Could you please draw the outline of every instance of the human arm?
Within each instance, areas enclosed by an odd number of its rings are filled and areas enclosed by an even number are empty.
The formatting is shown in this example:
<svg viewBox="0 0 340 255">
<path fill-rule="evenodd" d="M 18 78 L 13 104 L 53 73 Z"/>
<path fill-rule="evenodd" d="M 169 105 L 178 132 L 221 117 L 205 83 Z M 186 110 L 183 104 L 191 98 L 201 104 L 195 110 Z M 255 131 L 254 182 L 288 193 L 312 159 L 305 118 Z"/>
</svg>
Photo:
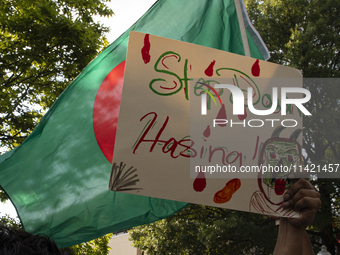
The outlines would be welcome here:
<svg viewBox="0 0 340 255">
<path fill-rule="evenodd" d="M 320 194 L 315 189 L 311 183 L 304 179 L 300 179 L 285 193 L 283 207 L 289 209 L 301 212 L 301 217 L 297 218 L 280 218 L 278 238 L 274 252 L 274 255 L 283 255 L 287 254 L 292 255 L 305 255 L 314 254 L 312 248 L 306 229 L 312 222 L 317 212 L 321 205 Z"/>
</svg>

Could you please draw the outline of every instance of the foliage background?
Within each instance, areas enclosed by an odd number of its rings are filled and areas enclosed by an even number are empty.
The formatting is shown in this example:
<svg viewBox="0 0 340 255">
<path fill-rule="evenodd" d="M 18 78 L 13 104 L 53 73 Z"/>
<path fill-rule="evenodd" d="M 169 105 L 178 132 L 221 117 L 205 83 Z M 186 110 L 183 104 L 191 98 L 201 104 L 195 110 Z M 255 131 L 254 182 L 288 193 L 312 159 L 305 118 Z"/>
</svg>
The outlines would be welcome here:
<svg viewBox="0 0 340 255">
<path fill-rule="evenodd" d="M 18 146 L 29 134 L 37 124 L 44 113 L 54 102 L 66 87 L 72 82 L 85 66 L 101 52 L 108 44 L 104 33 L 108 32 L 108 28 L 93 20 L 93 16 L 111 17 L 114 12 L 105 5 L 111 0 L 84 0 L 80 1 L 66 0 L 0 0 L 0 82 L 1 86 L 0 95 L 0 153 Z M 109 234 L 89 242 L 76 245 L 72 247 L 76 254 L 91 254 L 96 255 L 108 253 Z M 19 220 L 13 219 L 7 215 L 0 218 L 0 222 L 17 228 L 21 227 Z M 0 188 L 0 201 L 4 203 L 8 198 Z"/>
</svg>

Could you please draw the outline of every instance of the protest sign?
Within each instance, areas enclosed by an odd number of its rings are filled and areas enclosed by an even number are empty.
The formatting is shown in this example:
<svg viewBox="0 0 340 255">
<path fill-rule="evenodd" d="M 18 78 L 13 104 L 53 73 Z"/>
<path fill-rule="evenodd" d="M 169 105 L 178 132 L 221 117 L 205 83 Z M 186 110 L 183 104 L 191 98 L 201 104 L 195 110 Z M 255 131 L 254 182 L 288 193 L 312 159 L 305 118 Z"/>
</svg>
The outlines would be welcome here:
<svg viewBox="0 0 340 255">
<path fill-rule="evenodd" d="M 302 88 L 302 74 L 295 69 L 206 47 L 135 32 L 131 32 L 129 42 L 121 105 L 118 124 L 110 183 L 111 190 L 147 196 L 274 215 L 292 217 L 297 215 L 292 212 L 284 211 L 281 206 L 283 193 L 300 171 L 299 167 L 302 163 L 301 141 L 302 115 L 309 115 L 302 103 L 308 101 L 309 92 Z"/>
</svg>

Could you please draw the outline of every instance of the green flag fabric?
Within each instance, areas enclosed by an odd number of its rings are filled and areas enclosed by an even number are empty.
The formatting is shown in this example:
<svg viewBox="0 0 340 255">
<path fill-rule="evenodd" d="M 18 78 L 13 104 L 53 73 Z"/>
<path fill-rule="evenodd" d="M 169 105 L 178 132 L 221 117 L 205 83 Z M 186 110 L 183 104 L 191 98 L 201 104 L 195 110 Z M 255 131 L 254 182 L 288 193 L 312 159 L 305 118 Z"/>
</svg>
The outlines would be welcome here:
<svg viewBox="0 0 340 255">
<path fill-rule="evenodd" d="M 185 207 L 186 203 L 112 192 L 108 188 L 113 150 L 118 148 L 113 149 L 122 87 L 129 32 L 137 31 L 202 45 L 240 54 L 244 53 L 235 7 L 233 0 L 159 0 L 127 31 L 93 60 L 61 95 L 28 138 L 19 146 L 13 150 L 0 156 L 0 184 L 15 206 L 25 230 L 34 234 L 41 233 L 48 235 L 62 248 L 93 239 L 107 233 L 119 231 L 138 225 L 145 224 L 170 216 Z M 251 25 L 243 7 L 243 13 L 251 54 L 254 58 L 265 59 L 269 57 L 268 51 L 260 38 Z"/>
</svg>

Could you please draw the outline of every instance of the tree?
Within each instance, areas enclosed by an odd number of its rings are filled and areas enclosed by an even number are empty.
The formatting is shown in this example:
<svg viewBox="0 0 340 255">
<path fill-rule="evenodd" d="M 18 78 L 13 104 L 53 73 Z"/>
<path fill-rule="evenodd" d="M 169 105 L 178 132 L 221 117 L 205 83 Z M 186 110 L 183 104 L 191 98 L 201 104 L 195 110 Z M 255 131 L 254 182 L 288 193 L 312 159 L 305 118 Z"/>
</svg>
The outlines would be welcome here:
<svg viewBox="0 0 340 255">
<path fill-rule="evenodd" d="M 340 46 L 339 37 L 339 27 L 340 23 L 337 18 L 339 5 L 339 1 L 323 0 L 285 0 L 273 1 L 267 0 L 263 1 L 253 0 L 246 0 L 249 17 L 265 42 L 271 54 L 269 61 L 293 67 L 299 69 L 303 72 L 304 77 L 340 77 L 340 72 L 339 67 L 340 61 L 338 51 Z"/>
<path fill-rule="evenodd" d="M 92 59 L 108 44 L 104 34 L 109 29 L 93 21 L 93 15 L 109 17 L 114 13 L 105 4 L 108 0 L 85 0 L 81 1 L 63 0 L 0 0 L 0 82 L 1 86 L 0 95 L 0 152 L 16 147 L 25 139 L 38 123 L 44 112 L 52 105 L 59 95 Z M 107 254 L 110 235 L 106 235 L 89 242 L 77 245 L 71 248 L 78 254 Z M 13 227 L 21 228 L 21 224 L 8 216 L 3 216 L 0 220 L 3 224 L 7 224 Z M 0 201 L 5 202 L 8 198 L 0 188 Z"/>
<path fill-rule="evenodd" d="M 264 40 L 269 42 L 267 45 L 272 55 L 271 61 L 291 66 L 301 70 L 305 78 L 319 78 L 323 77 L 332 78 L 340 78 L 339 70 L 340 64 L 339 58 L 340 40 L 340 21 L 336 18 L 340 5 L 338 1 L 321 0 L 301 1 L 284 0 L 278 1 L 264 1 L 248 0 L 249 14 L 254 23 Z M 305 86 L 310 90 L 312 97 L 306 106 L 313 116 L 303 118 L 304 124 L 303 145 L 308 155 L 305 160 L 306 163 L 312 163 L 322 167 L 330 163 L 339 163 L 339 148 L 340 139 L 338 128 L 340 121 L 339 107 L 340 89 L 336 84 L 326 84 L 321 80 L 308 80 Z M 334 176 L 338 179 L 318 179 L 313 182 L 321 194 L 322 206 L 309 232 L 313 243 L 320 245 L 320 241 L 328 247 L 328 251 L 335 255 L 335 247 L 340 248 L 336 235 L 339 219 L 339 176 Z"/>
<path fill-rule="evenodd" d="M 275 238 L 277 235 L 277 230 L 274 223 L 265 216 L 250 213 L 240 212 L 218 208 L 196 205 L 192 204 L 178 213 L 166 219 L 154 223 L 133 228 L 129 233 L 135 247 L 137 247 L 150 255 L 163 254 L 207 254 L 211 255 L 228 254 L 269 254 L 274 250 L 275 244 Z"/>
<path fill-rule="evenodd" d="M 34 128 L 43 114 L 54 102 L 58 96 L 66 87 L 98 53 L 107 43 L 106 39 L 103 35 L 109 29 L 93 21 L 93 15 L 110 16 L 114 13 L 105 4 L 108 0 L 86 0 L 82 1 L 62 0 L 1 0 L 0 5 L 0 82 L 1 86 L 0 97 L 0 147 L 12 148 L 20 144 Z"/>
<path fill-rule="evenodd" d="M 75 255 L 107 255 L 110 249 L 108 245 L 109 241 L 111 238 L 112 234 L 108 234 L 103 236 L 87 242 L 75 245 L 71 247 L 60 249 L 63 250 L 69 250 L 73 251 Z M 21 229 L 21 223 L 7 215 L 0 217 L 0 223 L 16 229 Z"/>
<path fill-rule="evenodd" d="M 97 238 L 93 240 L 75 245 L 65 249 L 70 249 L 77 255 L 107 255 L 110 249 L 108 245 L 110 239 L 111 239 L 112 235 L 111 233 Z M 14 219 L 8 215 L 7 215 L 0 217 L 0 223 L 16 229 L 20 229 L 22 228 L 21 224 L 18 220 Z"/>
<path fill-rule="evenodd" d="M 340 6 L 340 1 L 326 0 L 245 0 L 250 19 L 266 44 L 271 54 L 269 61 L 299 69 L 306 78 L 315 77 L 340 78 L 340 72 L 340 21 L 337 17 Z M 243 249 L 237 248 L 236 244 L 242 244 L 248 234 L 248 239 L 256 254 L 271 254 L 273 249 L 264 247 L 260 240 L 255 240 L 263 228 L 268 226 L 265 220 L 252 215 L 239 212 L 225 211 L 225 215 L 234 215 L 227 217 L 215 213 L 213 219 L 200 218 L 200 215 L 205 215 L 201 210 L 222 210 L 192 205 L 187 211 L 181 212 L 176 216 L 151 225 L 135 228 L 129 231 L 135 245 L 149 254 L 161 254 L 164 250 L 171 254 L 192 254 L 193 249 L 201 249 L 199 254 L 217 254 L 208 247 L 218 247 L 220 254 L 250 254 L 253 250 L 249 247 Z M 339 108 L 340 100 L 340 87 L 336 84 L 324 84 L 319 81 L 310 80 L 305 85 L 311 92 L 312 97 L 306 106 L 313 115 L 304 119 L 303 147 L 308 154 L 305 159 L 305 163 L 318 165 L 322 167 L 326 164 L 339 164 L 340 158 L 340 135 L 339 131 L 340 117 Z M 340 248 L 337 237 L 340 228 L 339 211 L 339 189 L 340 185 L 339 176 L 335 179 L 314 178 L 312 182 L 321 194 L 322 206 L 312 225 L 308 230 L 316 254 L 320 249 L 321 244 L 325 244 L 332 254 Z M 268 231 L 263 234 L 269 244 L 275 242 L 275 235 Z M 189 213 L 184 222 L 179 220 L 184 212 Z M 244 227 L 257 225 L 256 231 Z M 232 232 L 245 234 L 232 236 Z M 179 242 L 182 238 L 186 238 L 186 242 Z M 192 243 L 191 251 L 187 243 Z M 221 234 L 222 229 L 228 233 Z"/>
<path fill-rule="evenodd" d="M 72 246 L 71 248 L 74 252 L 77 255 L 107 255 L 110 249 L 110 247 L 108 247 L 109 240 L 111 239 L 112 234 L 108 234 L 90 241 Z"/>
</svg>

